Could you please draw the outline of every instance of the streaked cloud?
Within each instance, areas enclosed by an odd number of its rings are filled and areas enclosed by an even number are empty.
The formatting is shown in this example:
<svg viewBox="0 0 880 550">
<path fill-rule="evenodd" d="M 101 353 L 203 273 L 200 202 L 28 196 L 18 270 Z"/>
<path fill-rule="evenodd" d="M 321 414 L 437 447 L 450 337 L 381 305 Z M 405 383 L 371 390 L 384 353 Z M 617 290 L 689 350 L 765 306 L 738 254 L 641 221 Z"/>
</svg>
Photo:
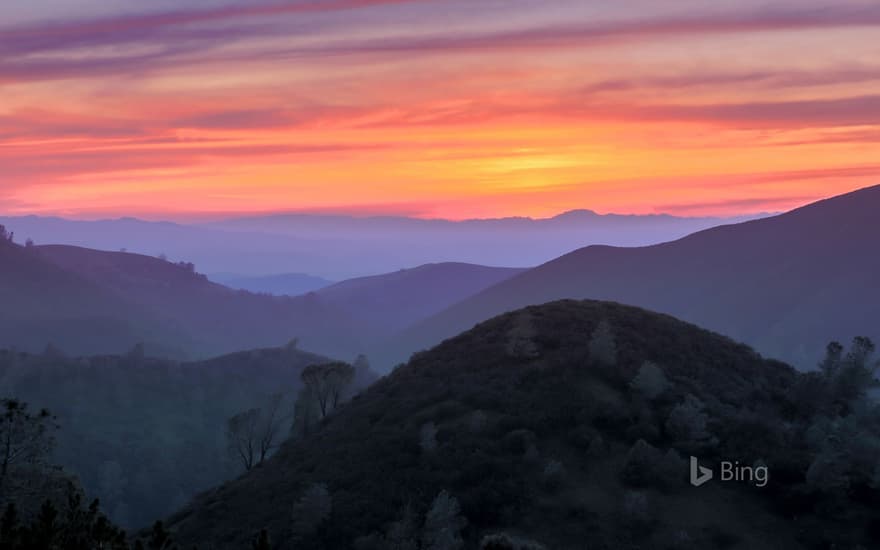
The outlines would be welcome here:
<svg viewBox="0 0 880 550">
<path fill-rule="evenodd" d="M 0 151 L 2 204 L 33 205 L 40 211 L 86 211 L 98 195 L 103 209 L 126 209 L 138 201 L 153 205 L 142 210 L 162 212 L 164 201 L 208 211 L 274 208 L 317 211 L 394 206 L 432 216 L 547 215 L 574 208 L 651 212 L 664 205 L 711 215 L 775 209 L 802 198 L 824 196 L 878 181 L 871 160 L 880 156 L 880 43 L 872 39 L 880 26 L 880 4 L 859 0 L 789 2 L 750 0 L 724 5 L 690 1 L 607 3 L 517 0 L 335 0 L 249 1 L 202 0 L 182 5 L 121 0 L 112 8 L 92 4 L 81 17 L 62 10 L 57 17 L 24 1 L 14 0 L 0 7 L 0 65 Z"/>
</svg>

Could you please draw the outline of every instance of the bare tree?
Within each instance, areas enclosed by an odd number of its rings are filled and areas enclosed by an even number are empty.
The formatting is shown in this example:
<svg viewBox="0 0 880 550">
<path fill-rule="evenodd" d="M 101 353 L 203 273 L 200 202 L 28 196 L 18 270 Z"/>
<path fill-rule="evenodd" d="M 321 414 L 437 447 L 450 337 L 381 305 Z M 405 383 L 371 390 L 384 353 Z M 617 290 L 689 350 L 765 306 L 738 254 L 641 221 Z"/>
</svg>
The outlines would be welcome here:
<svg viewBox="0 0 880 550">
<path fill-rule="evenodd" d="M 14 399 L 3 399 L 0 403 L 0 458 L 0 495 L 3 492 L 9 471 L 17 466 L 25 464 L 41 464 L 49 455 L 54 445 L 53 431 L 57 428 L 54 417 L 45 408 L 34 414 L 30 413 L 27 404 Z"/>
<path fill-rule="evenodd" d="M 245 469 L 249 471 L 257 464 L 258 456 L 258 438 L 257 434 L 260 417 L 260 409 L 253 408 L 230 417 L 227 423 L 227 437 L 230 453 L 239 459 Z"/>
<path fill-rule="evenodd" d="M 317 401 L 322 419 L 337 407 L 343 392 L 353 379 L 355 372 L 352 366 L 343 362 L 329 363 L 309 366 L 304 369 L 301 375 L 301 380 Z"/>
<path fill-rule="evenodd" d="M 261 410 L 259 427 L 257 432 L 259 453 L 259 462 L 263 462 L 278 445 L 278 438 L 281 427 L 289 415 L 284 414 L 282 407 L 284 399 L 284 395 L 279 392 L 270 396 L 269 401 L 265 409 Z"/>
<path fill-rule="evenodd" d="M 289 420 L 289 414 L 284 413 L 284 395 L 279 392 L 270 396 L 267 405 L 263 408 L 253 408 L 235 415 L 227 421 L 227 437 L 230 453 L 241 462 L 246 471 L 266 460 L 278 446 L 281 428 L 284 423 Z"/>
</svg>

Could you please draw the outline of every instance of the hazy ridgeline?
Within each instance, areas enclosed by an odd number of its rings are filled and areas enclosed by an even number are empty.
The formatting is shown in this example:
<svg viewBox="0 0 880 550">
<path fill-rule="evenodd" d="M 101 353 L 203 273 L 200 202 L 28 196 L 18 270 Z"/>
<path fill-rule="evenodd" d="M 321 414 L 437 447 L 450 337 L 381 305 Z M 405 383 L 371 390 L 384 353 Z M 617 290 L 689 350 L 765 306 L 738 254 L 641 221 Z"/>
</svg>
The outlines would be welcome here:
<svg viewBox="0 0 880 550">
<path fill-rule="evenodd" d="M 202 273 L 218 274 L 220 283 L 238 278 L 293 273 L 303 273 L 337 281 L 349 278 L 388 272 L 427 263 L 453 261 L 498 266 L 526 267 L 540 264 L 579 247 L 591 244 L 638 246 L 671 240 L 718 224 L 738 222 L 748 218 L 680 218 L 663 215 L 651 216 L 599 215 L 589 211 L 574 211 L 546 219 L 515 218 L 461 221 L 429 220 L 398 217 L 357 217 L 309 215 L 284 215 L 226 220 L 202 225 L 145 221 L 129 218 L 112 220 L 80 221 L 31 216 L 19 217 L 0 217 L 0 223 L 17 230 L 20 242 L 32 237 L 38 244 L 64 244 L 114 251 L 122 250 L 152 256 L 165 255 L 173 261 L 194 262 Z"/>
</svg>

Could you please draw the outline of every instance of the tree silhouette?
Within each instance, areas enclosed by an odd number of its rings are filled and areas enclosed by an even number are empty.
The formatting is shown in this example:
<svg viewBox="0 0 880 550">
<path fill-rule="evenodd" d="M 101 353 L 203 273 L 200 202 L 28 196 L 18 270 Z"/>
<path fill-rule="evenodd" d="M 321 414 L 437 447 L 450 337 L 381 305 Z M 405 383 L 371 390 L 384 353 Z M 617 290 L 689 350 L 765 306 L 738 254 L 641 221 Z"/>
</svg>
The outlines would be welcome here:
<svg viewBox="0 0 880 550">
<path fill-rule="evenodd" d="M 5 399 L 0 402 L 0 461 L 0 496 L 4 495 L 10 470 L 21 464 L 39 464 L 45 460 L 54 446 L 54 439 L 53 432 L 57 427 L 54 421 L 54 417 L 45 408 L 34 414 L 30 413 L 27 404 L 14 399 Z"/>
<path fill-rule="evenodd" d="M 614 334 L 610 324 L 607 320 L 602 320 L 593 332 L 589 344 L 589 353 L 591 359 L 602 366 L 613 366 L 617 361 L 617 348 Z"/>
<path fill-rule="evenodd" d="M 310 393 L 317 401 L 322 418 L 337 407 L 343 391 L 354 378 L 354 368 L 349 364 L 342 362 L 334 362 L 325 364 L 313 365 L 305 368 L 300 376 L 304 385 L 309 389 Z"/>
</svg>

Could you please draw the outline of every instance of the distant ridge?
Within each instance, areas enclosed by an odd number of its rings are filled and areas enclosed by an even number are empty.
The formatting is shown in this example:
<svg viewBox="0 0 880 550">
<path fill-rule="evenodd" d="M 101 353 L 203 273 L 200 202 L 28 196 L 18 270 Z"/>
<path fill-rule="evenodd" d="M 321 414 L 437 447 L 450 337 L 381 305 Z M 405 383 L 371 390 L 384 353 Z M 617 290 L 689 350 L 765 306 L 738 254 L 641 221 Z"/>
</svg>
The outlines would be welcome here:
<svg viewBox="0 0 880 550">
<path fill-rule="evenodd" d="M 350 279 L 316 291 L 317 297 L 365 323 L 377 324 L 393 332 L 438 313 L 450 305 L 470 297 L 491 286 L 525 271 L 521 268 L 504 268 L 451 262 L 429 264 L 380 275 Z"/>
<path fill-rule="evenodd" d="M 205 276 L 197 273 L 192 265 L 172 263 L 161 259 L 130 253 L 100 251 L 63 245 L 34 246 L 40 258 L 95 285 L 163 321 L 163 325 L 190 337 L 193 342 L 187 347 L 198 356 L 213 355 L 257 347 L 272 347 L 296 338 L 316 352 L 342 358 L 355 354 L 370 337 L 369 327 L 353 324 L 345 314 L 311 297 L 281 297 L 261 295 L 231 289 L 209 281 Z"/>
<path fill-rule="evenodd" d="M 419 350 L 505 311 L 562 298 L 611 300 L 664 312 L 744 341 L 762 352 L 807 368 L 815 364 L 829 338 L 846 341 L 859 334 L 880 338 L 877 320 L 880 316 L 880 257 L 876 252 L 880 238 L 880 185 L 814 203 L 779 216 L 705 230 L 676 241 L 642 248 L 586 246 L 492 287 L 401 334 L 390 347 L 398 351 L 387 358 L 390 363 L 404 359 L 409 351 Z"/>
<path fill-rule="evenodd" d="M 688 218 L 665 215 L 635 215 L 599 214 L 586 210 L 573 210 L 550 218 L 536 219 L 521 217 L 457 221 L 386 216 L 361 217 L 313 214 L 284 214 L 231 219 L 195 224 L 144 221 L 133 218 L 85 221 L 30 216 L 7 218 L 0 217 L 0 221 L 16 231 L 20 242 L 30 237 L 40 244 L 63 244 L 108 251 L 122 250 L 152 256 L 164 255 L 175 261 L 193 262 L 204 273 L 233 273 L 249 278 L 288 273 L 304 273 L 324 279 L 337 281 L 431 263 L 451 262 L 516 267 L 538 265 L 570 251 L 591 244 L 642 246 L 676 239 L 696 231 L 745 218 Z M 245 281 L 243 287 L 254 290 L 266 281 Z"/>
</svg>

